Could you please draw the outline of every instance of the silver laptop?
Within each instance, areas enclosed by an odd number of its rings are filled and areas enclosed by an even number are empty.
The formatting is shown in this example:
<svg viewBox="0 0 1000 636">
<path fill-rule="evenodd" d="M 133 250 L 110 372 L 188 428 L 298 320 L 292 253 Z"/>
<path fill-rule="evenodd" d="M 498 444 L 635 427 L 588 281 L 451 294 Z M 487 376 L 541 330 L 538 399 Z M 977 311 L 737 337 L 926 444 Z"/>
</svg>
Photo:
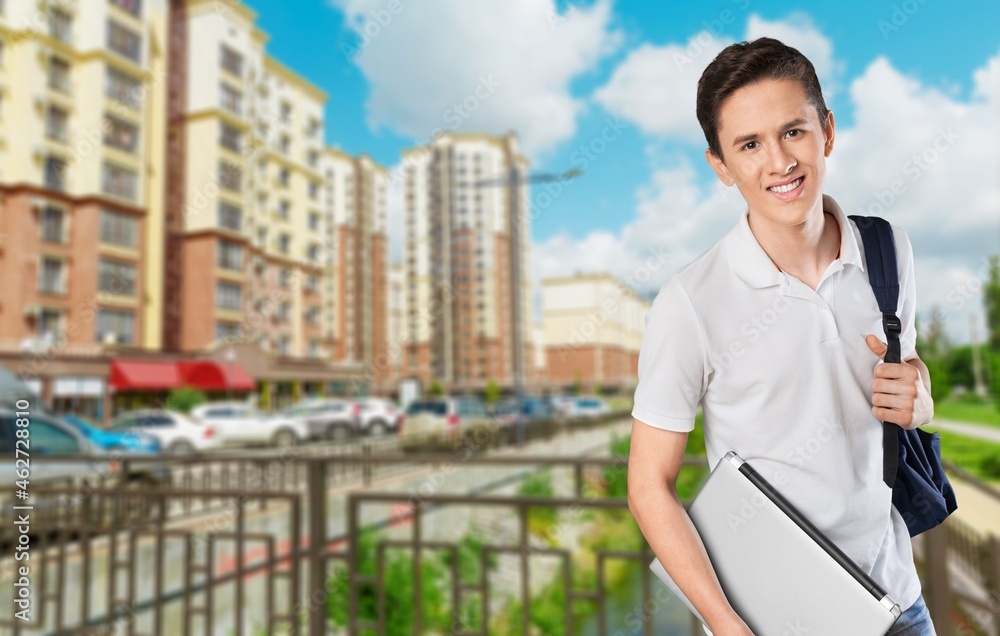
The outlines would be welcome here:
<svg viewBox="0 0 1000 636">
<path fill-rule="evenodd" d="M 717 465 L 688 508 L 688 513 L 702 540 L 724 592 L 734 609 L 757 636 L 781 636 L 798 634 L 821 635 L 884 636 L 901 612 L 899 606 L 860 568 L 801 514 L 736 453 L 730 450 Z M 670 577 L 656 558 L 649 567 L 702 623 L 706 633 L 711 634 L 703 618 Z"/>
</svg>

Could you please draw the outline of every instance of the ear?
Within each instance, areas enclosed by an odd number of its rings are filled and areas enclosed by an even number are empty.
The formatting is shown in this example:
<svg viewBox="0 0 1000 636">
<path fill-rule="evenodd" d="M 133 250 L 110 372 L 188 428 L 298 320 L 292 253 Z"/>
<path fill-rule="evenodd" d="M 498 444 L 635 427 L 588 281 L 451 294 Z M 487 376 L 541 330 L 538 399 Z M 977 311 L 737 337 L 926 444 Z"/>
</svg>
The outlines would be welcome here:
<svg viewBox="0 0 1000 636">
<path fill-rule="evenodd" d="M 722 183 L 728 187 L 734 185 L 735 181 L 721 158 L 717 156 L 711 148 L 705 150 L 705 158 L 708 163 Z"/>
<path fill-rule="evenodd" d="M 834 112 L 829 110 L 824 127 L 824 134 L 825 138 L 824 147 L 824 156 L 829 157 L 832 152 L 834 146 L 835 132 Z"/>
</svg>

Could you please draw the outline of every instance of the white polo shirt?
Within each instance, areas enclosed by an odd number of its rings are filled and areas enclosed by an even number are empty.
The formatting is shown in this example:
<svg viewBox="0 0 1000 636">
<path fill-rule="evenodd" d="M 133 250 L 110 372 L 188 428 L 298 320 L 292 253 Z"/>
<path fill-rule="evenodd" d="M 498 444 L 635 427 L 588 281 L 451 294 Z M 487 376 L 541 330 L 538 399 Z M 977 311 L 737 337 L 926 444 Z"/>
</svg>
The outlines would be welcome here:
<svg viewBox="0 0 1000 636">
<path fill-rule="evenodd" d="M 735 227 L 708 250 L 674 274 L 660 290 L 646 316 L 632 416 L 650 426 L 675 431 L 692 431 L 697 404 L 702 403 L 707 457 L 712 469 L 727 451 L 734 449 L 864 570 L 905 610 L 916 601 L 921 591 L 905 523 L 891 502 L 891 490 L 883 482 L 882 424 L 871 412 L 871 384 L 878 359 L 864 341 L 870 332 L 885 342 L 880 311 L 868 281 L 860 232 L 831 197 L 824 195 L 824 211 L 834 215 L 841 227 L 841 255 L 829 265 L 815 291 L 795 277 L 778 270 L 752 234 L 745 209 Z M 913 354 L 915 345 L 915 289 L 912 248 L 906 232 L 893 226 L 900 280 L 901 355 L 904 360 Z"/>
</svg>

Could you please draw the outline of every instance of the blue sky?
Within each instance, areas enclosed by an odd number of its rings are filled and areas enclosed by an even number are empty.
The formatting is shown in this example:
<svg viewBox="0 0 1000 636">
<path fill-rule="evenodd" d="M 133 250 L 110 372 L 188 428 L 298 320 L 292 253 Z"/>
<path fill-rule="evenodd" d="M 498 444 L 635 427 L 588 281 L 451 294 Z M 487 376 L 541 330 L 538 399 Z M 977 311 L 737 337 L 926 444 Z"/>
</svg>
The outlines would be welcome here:
<svg viewBox="0 0 1000 636">
<path fill-rule="evenodd" d="M 668 249 L 672 260 L 635 287 L 653 293 L 673 271 L 706 249 L 735 222 L 743 200 L 719 191 L 702 155 L 705 144 L 693 116 L 693 83 L 717 50 L 731 42 L 767 34 L 800 48 L 815 63 L 838 124 L 838 149 L 830 159 L 829 189 L 850 215 L 869 208 L 909 231 L 917 260 L 918 309 L 927 312 L 933 303 L 953 314 L 949 327 L 956 340 L 967 339 L 967 316 L 975 308 L 968 291 L 983 256 L 1000 251 L 998 84 L 1000 80 L 1000 2 L 947 3 L 940 1 L 806 3 L 790 10 L 788 4 L 762 0 L 719 0 L 698 3 L 583 0 L 399 0 L 400 11 L 376 27 L 377 16 L 393 3 L 386 0 L 248 0 L 270 38 L 267 51 L 327 91 L 327 143 L 353 153 L 367 152 L 389 169 L 398 163 L 400 151 L 427 137 L 449 105 L 472 92 L 477 78 L 495 73 L 501 84 L 495 96 L 460 125 L 459 131 L 518 129 L 536 171 L 558 172 L 580 163 L 579 147 L 592 143 L 613 122 L 622 133 L 532 221 L 534 275 L 538 277 L 605 268 L 625 279 L 634 278 L 641 254 Z M 901 197 L 883 210 L 871 207 L 915 152 L 923 152 L 940 134 L 952 140 Z M 981 169 L 988 179 L 957 201 L 950 189 L 957 179 Z M 348 56 L 341 49 L 358 43 L 364 28 L 375 34 Z M 660 97 L 651 96 L 651 85 L 662 87 Z M 688 56 L 689 64 L 677 62 L 677 52 Z"/>
</svg>

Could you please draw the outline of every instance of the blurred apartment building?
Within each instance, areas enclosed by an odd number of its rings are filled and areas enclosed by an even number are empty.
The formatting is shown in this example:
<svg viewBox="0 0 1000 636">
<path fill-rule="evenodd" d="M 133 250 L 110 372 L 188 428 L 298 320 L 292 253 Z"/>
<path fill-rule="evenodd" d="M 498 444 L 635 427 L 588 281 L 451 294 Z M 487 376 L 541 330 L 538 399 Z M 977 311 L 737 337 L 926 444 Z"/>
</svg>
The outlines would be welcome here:
<svg viewBox="0 0 1000 636">
<path fill-rule="evenodd" d="M 94 0 L 86 2 L 0 2 L 0 284 L 6 293 L 0 304 L 0 363 L 27 376 L 45 400 L 99 417 L 113 394 L 128 391 L 155 394 L 185 380 L 180 363 L 202 362 L 194 376 L 205 390 L 261 390 L 265 400 L 289 400 L 305 393 L 347 390 L 385 338 L 387 316 L 386 171 L 365 156 L 353 157 L 324 146 L 324 93 L 265 53 L 266 35 L 255 23 L 255 13 L 233 0 Z M 362 379 L 366 391 L 380 382 L 376 372 Z"/>
<path fill-rule="evenodd" d="M 542 285 L 544 335 L 546 352 L 546 384 L 553 388 L 564 388 L 579 382 L 584 391 L 617 388 L 629 389 L 637 380 L 638 355 L 644 330 L 646 312 L 650 305 L 630 288 L 607 272 L 596 274 L 544 279 Z"/>
<path fill-rule="evenodd" d="M 527 186 L 510 184 L 509 177 L 513 169 L 522 180 L 528 165 L 512 132 L 504 136 L 445 133 L 425 146 L 403 152 L 405 187 L 404 209 L 406 340 L 402 358 L 401 375 L 420 379 L 425 388 L 436 378 L 445 390 L 478 390 L 492 379 L 505 388 L 513 385 L 516 358 L 512 296 L 520 293 L 520 313 L 522 377 L 526 387 L 536 379 L 532 353 L 533 325 L 529 275 L 530 218 Z M 513 262 L 517 252 L 520 266 L 519 290 L 515 289 Z M 521 223 L 511 223 L 515 204 Z"/>
</svg>

